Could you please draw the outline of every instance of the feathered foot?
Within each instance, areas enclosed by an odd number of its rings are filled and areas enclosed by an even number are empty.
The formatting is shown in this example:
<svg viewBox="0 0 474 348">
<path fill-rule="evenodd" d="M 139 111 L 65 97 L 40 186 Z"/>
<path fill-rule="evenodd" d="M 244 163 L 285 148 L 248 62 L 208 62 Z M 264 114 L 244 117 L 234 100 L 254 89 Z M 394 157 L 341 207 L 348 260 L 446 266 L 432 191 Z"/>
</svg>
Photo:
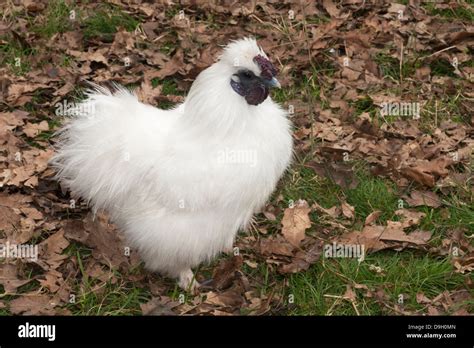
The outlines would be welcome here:
<svg viewBox="0 0 474 348">
<path fill-rule="evenodd" d="M 191 269 L 187 269 L 179 273 L 178 280 L 178 285 L 184 290 L 190 292 L 194 294 L 198 292 L 198 287 L 199 289 L 200 285 L 196 280 L 194 275 Z"/>
</svg>

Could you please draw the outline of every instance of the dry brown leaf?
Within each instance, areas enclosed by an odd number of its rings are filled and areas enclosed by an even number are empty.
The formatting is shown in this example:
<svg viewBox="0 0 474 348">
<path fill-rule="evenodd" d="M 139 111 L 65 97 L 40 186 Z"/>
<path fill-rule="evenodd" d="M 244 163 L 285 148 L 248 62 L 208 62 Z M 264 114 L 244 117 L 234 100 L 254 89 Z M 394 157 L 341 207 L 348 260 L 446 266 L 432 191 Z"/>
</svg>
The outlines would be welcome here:
<svg viewBox="0 0 474 348">
<path fill-rule="evenodd" d="M 10 294 L 14 294 L 18 288 L 28 283 L 34 279 L 19 279 L 18 268 L 15 264 L 9 264 L 2 262 L 0 265 L 0 283 L 4 288 L 4 292 Z"/>
<path fill-rule="evenodd" d="M 352 220 L 355 216 L 355 211 L 354 207 L 350 205 L 346 202 L 344 200 L 341 205 L 343 215 L 347 218 Z"/>
<path fill-rule="evenodd" d="M 354 175 L 352 167 L 346 164 L 342 163 L 318 163 L 313 161 L 309 161 L 305 166 L 310 168 L 314 170 L 318 175 L 322 177 L 326 177 L 334 181 L 335 183 L 343 188 L 348 188 L 353 189 L 357 187 L 359 182 L 355 175 Z"/>
<path fill-rule="evenodd" d="M 280 273 L 296 273 L 301 271 L 306 270 L 313 264 L 319 260 L 321 256 L 323 248 L 323 241 L 315 243 L 310 247 L 305 250 L 299 250 L 293 258 L 292 257 L 291 263 L 283 265 L 278 269 Z"/>
<path fill-rule="evenodd" d="M 420 222 L 426 215 L 425 213 L 409 210 L 407 209 L 400 209 L 396 211 L 395 210 L 395 214 L 402 217 L 402 227 L 405 228 L 410 227 L 416 225 L 418 225 Z"/>
<path fill-rule="evenodd" d="M 162 78 L 167 77 L 173 75 L 182 69 L 185 64 L 184 64 L 183 60 L 184 56 L 183 52 L 180 48 L 172 58 L 172 59 L 165 63 L 163 67 L 156 73 L 155 77 L 162 79 Z"/>
<path fill-rule="evenodd" d="M 418 231 L 408 234 L 404 232 L 402 223 L 398 222 L 388 221 L 386 226 L 381 226 L 373 225 L 365 226 L 361 232 L 354 231 L 342 235 L 338 240 L 340 243 L 347 244 L 365 245 L 365 252 L 374 252 L 388 248 L 403 248 L 407 242 L 408 243 L 413 246 L 424 246 L 431 237 L 432 233 L 427 231 Z"/>
<path fill-rule="evenodd" d="M 165 316 L 172 315 L 177 315 L 172 309 L 177 307 L 180 305 L 179 302 L 174 301 L 170 298 L 166 296 L 161 296 L 153 298 L 146 303 L 140 305 L 143 315 L 156 315 L 160 316 L 165 315 Z"/>
<path fill-rule="evenodd" d="M 429 298 L 424 295 L 425 294 L 421 292 L 416 294 L 416 299 L 417 303 L 422 304 L 427 304 L 432 302 Z"/>
<path fill-rule="evenodd" d="M 149 79 L 145 79 L 141 84 L 139 88 L 135 91 L 139 99 L 144 103 L 150 104 L 153 105 L 156 103 L 156 100 L 161 94 L 162 87 L 159 84 L 157 87 L 153 87 L 151 82 Z"/>
<path fill-rule="evenodd" d="M 56 315 L 54 308 L 61 303 L 57 298 L 52 298 L 47 295 L 42 295 L 34 293 L 23 294 L 19 298 L 13 299 L 10 303 L 10 313 L 17 315 L 21 314 L 26 315 Z"/>
<path fill-rule="evenodd" d="M 285 209 L 284 214 L 282 221 L 282 233 L 288 242 L 297 247 L 299 246 L 301 242 L 305 237 L 305 230 L 311 227 L 311 222 L 309 216 L 311 209 L 306 201 L 300 200 L 295 203 L 294 207 Z"/>
<path fill-rule="evenodd" d="M 378 219 L 382 214 L 382 212 L 378 210 L 371 213 L 367 216 L 365 220 L 364 225 L 370 225 Z"/>
<path fill-rule="evenodd" d="M 136 256 L 128 258 L 125 254 L 125 246 L 122 242 L 119 236 L 118 231 L 113 224 L 109 223 L 106 215 L 98 214 L 94 218 L 90 212 L 85 219 L 84 226 L 85 230 L 90 234 L 85 244 L 93 248 L 93 255 L 96 259 L 113 268 L 124 267 L 129 268 L 131 262 L 138 262 L 136 255 L 136 251 L 131 253 L 131 256 L 134 255 Z"/>
<path fill-rule="evenodd" d="M 216 305 L 222 307 L 237 307 L 242 304 L 244 300 L 241 294 L 233 289 L 230 289 L 224 292 L 220 293 L 211 291 L 206 294 L 206 298 L 205 303 Z"/>
<path fill-rule="evenodd" d="M 45 270 L 56 269 L 62 264 L 64 260 L 68 258 L 68 255 L 63 255 L 62 253 L 65 248 L 69 246 L 69 242 L 64 236 L 64 230 L 60 230 L 53 234 L 45 240 L 39 244 L 39 258 L 36 262 Z"/>
<path fill-rule="evenodd" d="M 341 209 L 339 207 L 335 206 L 332 207 L 328 209 L 321 207 L 317 202 L 313 203 L 312 208 L 329 216 L 333 218 L 337 218 L 341 213 Z"/>
<path fill-rule="evenodd" d="M 213 276 L 213 288 L 220 290 L 225 289 L 231 286 L 233 282 L 236 278 L 236 273 L 241 267 L 243 263 L 243 259 L 241 255 L 237 255 L 229 259 L 221 261 L 221 263 L 214 269 Z"/>
<path fill-rule="evenodd" d="M 287 240 L 280 236 L 275 237 L 271 236 L 273 237 L 261 239 L 259 244 L 261 253 L 266 256 L 276 255 L 289 256 L 293 255 L 294 246 L 287 242 Z"/>
<path fill-rule="evenodd" d="M 415 190 L 411 192 L 409 197 L 405 197 L 406 202 L 411 206 L 415 207 L 420 206 L 427 206 L 437 208 L 441 206 L 441 200 L 435 192 L 429 191 L 423 191 Z"/>
</svg>

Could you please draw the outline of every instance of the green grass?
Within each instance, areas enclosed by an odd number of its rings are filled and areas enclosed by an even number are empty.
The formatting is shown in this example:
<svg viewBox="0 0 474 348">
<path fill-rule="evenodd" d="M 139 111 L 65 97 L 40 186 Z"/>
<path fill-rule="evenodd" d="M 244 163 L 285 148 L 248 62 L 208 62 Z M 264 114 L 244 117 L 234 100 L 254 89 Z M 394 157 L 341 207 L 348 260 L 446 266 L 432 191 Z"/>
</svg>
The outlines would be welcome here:
<svg viewBox="0 0 474 348">
<path fill-rule="evenodd" d="M 77 283 L 74 292 L 75 298 L 74 303 L 70 303 L 65 307 L 77 315 L 103 315 L 107 316 L 122 315 L 137 315 L 141 314 L 140 304 L 146 303 L 151 297 L 149 291 L 145 289 L 137 287 L 133 282 L 128 281 L 123 281 L 119 276 L 114 284 L 111 280 L 101 284 L 96 281 L 82 278 L 82 283 Z"/>
<path fill-rule="evenodd" d="M 455 19 L 472 23 L 474 20 L 474 10 L 472 7 L 472 2 L 471 4 L 464 2 L 461 4 L 457 4 L 449 8 L 436 8 L 436 4 L 428 2 L 423 2 L 422 5 L 428 12 L 431 15 L 435 16 L 439 16 L 447 20 L 451 19 L 451 20 Z"/>
<path fill-rule="evenodd" d="M 382 213 L 379 219 L 381 221 L 385 221 L 393 218 L 394 213 L 399 207 L 400 199 L 394 184 L 388 180 L 380 177 L 374 177 L 362 170 L 357 173 L 359 184 L 355 189 L 349 189 L 345 190 L 345 195 L 348 203 L 354 206 L 357 217 L 363 220 L 371 213 L 377 210 L 381 211 Z"/>
<path fill-rule="evenodd" d="M 284 180 L 282 193 L 287 203 L 291 200 L 296 201 L 299 199 L 304 199 L 311 203 L 316 202 L 325 208 L 329 208 L 338 203 L 338 195 L 340 197 L 341 189 L 329 179 L 317 177 L 312 169 L 304 167 L 297 167 L 299 168 L 290 169 L 289 175 Z"/>
<path fill-rule="evenodd" d="M 351 103 L 351 105 L 355 108 L 356 112 L 356 115 L 359 115 L 365 112 L 367 112 L 374 116 L 377 114 L 377 108 L 370 97 L 366 96 L 366 97 L 357 100 Z"/>
<path fill-rule="evenodd" d="M 445 60 L 441 59 L 434 59 L 430 64 L 432 75 L 442 76 L 457 77 L 454 73 L 454 68 L 451 63 Z"/>
<path fill-rule="evenodd" d="M 363 284 L 373 291 L 381 289 L 388 295 L 388 305 L 393 307 L 398 303 L 399 295 L 402 294 L 404 299 L 404 309 L 411 311 L 421 311 L 424 307 L 416 302 L 416 294 L 422 292 L 431 299 L 446 290 L 455 290 L 463 288 L 462 284 L 470 276 L 453 273 L 453 269 L 448 259 L 440 260 L 434 260 L 428 256 L 418 255 L 409 251 L 399 253 L 391 251 L 370 255 L 361 263 L 354 259 L 324 259 L 319 263 L 315 264 L 309 271 L 292 275 L 289 280 L 289 285 L 287 289 L 287 296 L 291 294 L 294 296 L 294 304 L 289 306 L 289 314 L 296 315 L 327 315 L 331 307 L 337 299 L 323 296 L 328 295 L 343 296 L 346 290 L 346 285 Z M 355 290 L 357 294 L 357 307 L 360 315 L 377 315 L 394 312 L 375 302 L 373 298 L 364 297 L 365 290 Z M 331 311 L 332 315 L 357 315 L 351 303 L 346 300 L 339 300 L 339 304 L 334 305 Z M 381 267 L 382 271 L 380 274 L 370 269 L 370 265 Z M 469 306 L 474 307 L 472 301 Z"/>
<path fill-rule="evenodd" d="M 4 37 L 0 37 L 0 42 L 5 41 L 5 43 L 0 44 L 0 66 L 8 66 L 12 72 L 18 75 L 22 75 L 30 71 L 31 67 L 29 61 L 30 57 L 35 54 L 36 50 L 33 48 L 28 47 L 24 47 L 19 43 L 11 37 L 2 36 Z"/>
<path fill-rule="evenodd" d="M 421 61 L 415 57 L 408 57 L 404 56 L 402 65 L 400 70 L 400 59 L 398 56 L 397 58 L 392 56 L 387 53 L 379 52 L 375 55 L 374 60 L 378 65 L 380 70 L 383 77 L 389 77 L 394 80 L 399 81 L 403 78 L 411 77 L 415 74 L 416 70 L 422 66 Z"/>
<path fill-rule="evenodd" d="M 471 276 L 455 273 L 449 259 L 436 258 L 421 251 L 417 252 L 406 250 L 401 252 L 384 251 L 368 255 L 360 265 L 356 259 L 324 259 L 311 266 L 309 270 L 286 277 L 275 275 L 275 271 L 269 271 L 269 265 L 261 263 L 256 271 L 245 267 L 246 275 L 260 280 L 260 291 L 266 294 L 279 282 L 288 279 L 288 285 L 284 293 L 285 307 L 281 309 L 280 314 L 301 315 L 357 315 L 353 305 L 346 300 L 340 300 L 334 305 L 336 298 L 326 297 L 324 295 L 342 296 L 346 290 L 346 285 L 362 284 L 368 286 L 371 291 L 384 290 L 388 297 L 388 305 L 393 308 L 397 303 L 399 294 L 404 294 L 404 310 L 424 313 L 427 309 L 416 302 L 416 294 L 422 292 L 431 299 L 446 290 L 451 291 L 465 288 L 465 282 Z M 387 179 L 370 175 L 364 165 L 356 162 L 354 166 L 359 185 L 353 189 L 342 189 L 328 179 L 317 177 L 311 169 L 295 165 L 285 177 L 280 190 L 274 197 L 281 193 L 285 199 L 280 203 L 281 208 L 286 208 L 288 200 L 306 199 L 311 205 L 314 201 L 326 208 L 339 205 L 343 198 L 355 208 L 356 215 L 352 230 L 360 230 L 366 217 L 375 210 L 380 210 L 382 214 L 376 223 L 385 224 L 387 220 L 398 220 L 395 211 L 400 208 L 401 192 L 394 183 Z M 420 229 L 433 231 L 432 245 L 437 247 L 450 231 L 461 226 L 467 229 L 466 233 L 471 235 L 474 228 L 474 212 L 471 194 L 460 189 L 448 199 L 447 206 L 438 208 L 420 207 L 415 209 L 426 214 L 419 225 Z M 366 290 L 357 290 L 357 308 L 360 315 L 397 314 L 394 310 L 387 308 L 372 298 L 365 297 Z M 325 238 L 321 235 L 318 214 L 312 214 L 312 220 L 315 225 L 309 234 Z M 380 274 L 370 269 L 371 264 L 380 268 L 384 271 Z M 269 233 L 278 233 L 277 227 L 268 229 Z M 289 295 L 293 295 L 294 303 L 290 304 L 287 300 Z M 448 218 L 441 210 L 445 209 L 450 213 Z M 474 309 L 474 302 L 469 304 L 470 311 Z M 408 204 L 402 200 L 403 207 L 408 208 Z"/>
<path fill-rule="evenodd" d="M 174 43 L 169 42 L 165 42 L 161 44 L 160 45 L 159 50 L 163 53 L 167 55 L 172 55 L 172 52 L 175 50 L 176 46 Z"/>
<path fill-rule="evenodd" d="M 163 95 L 183 95 L 183 92 L 178 90 L 178 87 L 175 80 L 170 78 L 162 80 L 160 80 L 156 78 L 155 78 L 151 80 L 152 84 L 152 87 L 155 88 L 159 85 L 163 86 L 161 91 Z"/>
<path fill-rule="evenodd" d="M 88 39 L 99 36 L 104 40 L 108 41 L 112 41 L 118 27 L 123 27 L 129 32 L 134 30 L 140 22 L 128 14 L 110 5 L 104 5 L 95 11 L 87 18 L 83 21 L 84 27 L 84 31 L 83 29 L 85 39 Z"/>
<path fill-rule="evenodd" d="M 44 15 L 46 19 L 38 25 L 34 25 L 33 30 L 34 31 L 48 38 L 52 36 L 57 33 L 62 33 L 68 31 L 72 29 L 72 21 L 70 18 L 71 11 L 76 11 L 76 9 L 68 4 L 63 0 L 53 0 L 48 3 L 48 6 Z M 78 18 L 78 13 L 75 13 L 76 19 Z"/>
</svg>

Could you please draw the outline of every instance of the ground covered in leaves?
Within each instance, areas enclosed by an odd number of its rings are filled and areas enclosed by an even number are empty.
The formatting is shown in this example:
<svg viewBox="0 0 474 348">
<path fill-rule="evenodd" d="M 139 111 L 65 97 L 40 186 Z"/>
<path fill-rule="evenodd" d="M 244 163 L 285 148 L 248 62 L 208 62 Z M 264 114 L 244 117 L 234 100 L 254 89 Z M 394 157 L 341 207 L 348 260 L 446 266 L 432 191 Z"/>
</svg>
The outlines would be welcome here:
<svg viewBox="0 0 474 348">
<path fill-rule="evenodd" d="M 351 0 L 230 2 L 219 5 L 194 0 L 187 5 L 115 0 L 98 4 L 63 1 L 4 1 L 0 15 L 0 244 L 38 245 L 38 259 L 0 258 L 0 314 L 51 314 L 112 315 L 161 314 L 248 315 L 277 314 L 357 315 L 468 314 L 473 312 L 474 220 L 472 179 L 473 121 L 473 7 L 466 2 L 427 2 L 414 0 L 394 2 Z M 94 219 L 84 203 L 75 201 L 55 183 L 48 161 L 53 152 L 54 132 L 61 125 L 61 111 L 83 98 L 84 81 L 107 83 L 113 81 L 135 88 L 142 101 L 165 109 L 183 100 L 196 74 L 214 62 L 222 46 L 232 39 L 254 35 L 279 69 L 282 88 L 271 96 L 289 110 L 294 125 L 295 161 L 264 211 L 256 217 L 252 231 L 240 234 L 234 252 L 196 270 L 199 279 L 214 278 L 214 282 L 197 295 L 183 293 L 172 281 L 144 271 L 137 254 L 126 245 L 104 214 Z M 364 245 L 364 259 L 337 254 L 340 245 Z"/>
</svg>

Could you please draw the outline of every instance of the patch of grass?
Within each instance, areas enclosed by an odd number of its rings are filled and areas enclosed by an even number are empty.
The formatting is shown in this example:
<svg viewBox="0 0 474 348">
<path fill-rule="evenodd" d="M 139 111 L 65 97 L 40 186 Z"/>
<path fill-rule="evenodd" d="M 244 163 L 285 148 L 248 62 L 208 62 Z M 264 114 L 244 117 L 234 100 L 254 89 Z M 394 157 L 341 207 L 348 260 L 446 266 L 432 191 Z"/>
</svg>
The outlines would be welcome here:
<svg viewBox="0 0 474 348">
<path fill-rule="evenodd" d="M 70 17 L 71 11 L 75 9 L 69 5 L 63 0 L 53 0 L 48 3 L 48 6 L 44 15 L 45 19 L 41 24 L 34 26 L 33 30 L 38 33 L 46 37 L 50 37 L 57 33 L 62 33 L 71 30 L 72 27 Z"/>
<path fill-rule="evenodd" d="M 81 284 L 78 284 L 76 291 L 75 303 L 68 304 L 67 308 L 76 315 L 105 315 L 109 316 L 118 315 L 141 315 L 140 304 L 147 302 L 151 297 L 148 291 L 138 287 L 132 282 L 124 282 L 120 278 L 114 283 L 110 282 L 105 283 L 102 287 L 94 288 L 95 283 L 89 283 L 81 288 Z"/>
<path fill-rule="evenodd" d="M 367 216 L 374 211 L 380 210 L 382 213 L 379 219 L 380 222 L 386 221 L 394 218 L 394 213 L 399 207 L 399 198 L 393 183 L 380 177 L 374 177 L 362 171 L 357 174 L 359 181 L 359 185 L 353 189 L 344 190 L 347 202 L 355 208 L 356 213 L 356 217 L 364 221 Z"/>
<path fill-rule="evenodd" d="M 296 201 L 299 199 L 307 200 L 310 204 L 316 202 L 324 207 L 328 208 L 338 203 L 338 197 L 341 191 L 339 187 L 330 180 L 328 179 L 317 176 L 312 169 L 301 166 L 290 170 L 282 185 L 283 189 L 282 192 L 285 202 Z"/>
<path fill-rule="evenodd" d="M 323 24 L 327 23 L 331 21 L 331 18 L 323 14 L 319 14 L 317 15 L 307 16 L 306 18 L 306 22 L 309 24 Z"/>
<path fill-rule="evenodd" d="M 316 60 L 314 64 L 314 68 L 312 73 L 317 76 L 318 75 L 322 75 L 330 77 L 332 77 L 337 70 L 336 66 L 335 66 L 333 61 L 334 57 L 328 56 L 332 59 L 322 60 L 323 61 Z M 312 85 L 313 89 L 317 86 L 319 86 L 317 83 L 316 86 L 314 81 L 311 85 Z"/>
<path fill-rule="evenodd" d="M 271 90 L 271 95 L 272 99 L 278 103 L 284 104 L 283 103 L 285 102 L 295 98 L 297 94 L 296 88 L 283 88 L 285 87 L 278 89 L 275 88 Z"/>
<path fill-rule="evenodd" d="M 167 55 L 171 55 L 172 53 L 175 49 L 175 44 L 174 44 L 170 42 L 167 42 L 160 44 L 159 51 Z"/>
<path fill-rule="evenodd" d="M 349 301 L 323 296 L 326 295 L 343 296 L 346 290 L 346 285 L 361 284 L 368 286 L 372 291 L 382 289 L 388 295 L 388 304 L 392 307 L 398 304 L 399 296 L 403 295 L 405 309 L 412 311 L 423 310 L 423 305 L 416 303 L 416 294 L 422 292 L 431 299 L 446 290 L 457 290 L 468 276 L 454 273 L 448 259 L 436 260 L 425 256 L 421 257 L 410 251 L 404 251 L 403 253 L 389 252 L 380 253 L 369 256 L 361 263 L 354 259 L 323 259 L 306 272 L 290 276 L 287 295 L 294 295 L 294 304 L 289 306 L 288 314 L 297 315 L 356 315 L 356 311 Z M 357 294 L 357 307 L 360 315 L 380 315 L 387 312 L 384 306 L 369 298 L 363 296 L 365 290 L 355 290 Z M 381 268 L 382 272 L 378 273 L 370 269 L 371 264 Z M 389 308 L 388 312 L 393 313 Z"/>
<path fill-rule="evenodd" d="M 416 303 L 416 294 L 422 292 L 429 298 L 433 298 L 446 290 L 451 291 L 464 288 L 465 280 L 470 276 L 454 273 L 449 259 L 438 259 L 416 251 L 405 250 L 400 253 L 392 251 L 380 252 L 370 255 L 361 263 L 354 259 L 321 259 L 308 270 L 290 276 L 285 298 L 286 314 L 295 315 L 356 315 L 354 308 L 350 302 L 323 295 L 343 296 L 347 285 L 361 284 L 366 285 L 373 291 L 381 289 L 387 294 L 389 304 L 392 308 L 398 303 L 399 295 L 403 294 L 405 310 L 416 312 L 426 312 L 424 306 Z M 343 197 L 356 210 L 356 222 L 352 229 L 358 229 L 367 216 L 375 210 L 379 210 L 383 213 L 377 222 L 384 225 L 387 220 L 398 220 L 394 213 L 400 206 L 400 193 L 394 183 L 385 178 L 372 176 L 362 164 L 354 163 L 355 172 L 360 184 L 355 189 L 342 189 L 329 180 L 315 175 L 311 169 L 296 164 L 284 178 L 281 191 L 284 198 L 282 205 L 286 205 L 289 200 L 304 199 L 311 203 L 316 202 L 326 208 L 339 204 Z M 433 239 L 430 244 L 437 245 L 447 232 L 459 226 L 466 226 L 468 231 L 473 230 L 474 212 L 467 198 L 456 195 L 449 199 L 451 205 L 447 207 L 448 217 L 441 210 L 428 207 L 420 207 L 416 209 L 427 214 L 418 228 L 433 231 Z M 357 309 L 361 315 L 397 314 L 392 310 L 379 303 L 373 298 L 364 297 L 365 290 L 357 290 Z M 262 264 L 256 270 L 244 268 L 247 275 L 260 280 L 262 292 L 281 281 L 280 276 L 268 269 L 269 265 Z M 381 267 L 382 273 L 370 269 L 371 265 Z M 313 222 L 318 223 L 318 214 L 311 217 Z M 293 304 L 287 303 L 290 294 L 294 300 Z M 471 309 L 474 303 L 470 303 Z"/>
<path fill-rule="evenodd" d="M 432 75 L 433 75 L 455 77 L 457 76 L 454 74 L 454 68 L 451 64 L 451 63 L 445 60 L 441 59 L 435 59 L 437 60 L 433 60 L 430 64 Z"/>
<path fill-rule="evenodd" d="M 422 66 L 421 60 L 410 58 L 404 57 L 403 63 L 400 70 L 400 59 L 392 56 L 386 53 L 379 52 L 375 55 L 374 60 L 378 65 L 383 77 L 389 77 L 397 81 L 399 81 L 401 77 L 400 74 L 404 78 L 413 76 L 417 69 Z"/>
<path fill-rule="evenodd" d="M 89 17 L 84 20 L 84 29 L 83 31 L 85 40 L 94 37 L 99 36 L 106 41 L 112 41 L 116 32 L 119 27 L 124 27 L 128 32 L 135 30 L 135 29 L 139 23 L 139 21 L 128 14 L 115 7 L 109 5 L 107 6 L 103 6 L 99 8 Z"/>
<path fill-rule="evenodd" d="M 63 253 L 70 256 L 75 256 L 80 255 L 81 259 L 84 259 L 92 255 L 92 249 L 89 248 L 82 244 L 75 242 L 71 242 L 69 246 L 65 249 Z"/>
<path fill-rule="evenodd" d="M 377 108 L 370 97 L 367 96 L 362 99 L 359 99 L 352 103 L 350 104 L 355 108 L 356 114 L 357 115 L 359 115 L 365 112 L 369 112 L 372 116 L 376 116 Z"/>
<path fill-rule="evenodd" d="M 40 283 L 34 279 L 26 284 L 18 288 L 17 287 L 16 293 L 21 294 L 31 292 L 35 290 L 38 290 L 40 286 Z M 32 275 L 33 274 L 29 274 L 31 275 L 26 278 L 29 279 L 33 276 Z"/>
<path fill-rule="evenodd" d="M 151 79 L 152 87 L 155 88 L 160 85 L 161 85 L 162 89 L 161 93 L 166 96 L 169 95 L 184 95 L 183 91 L 178 90 L 178 88 L 177 84 L 175 80 L 171 78 L 161 80 L 157 78 Z M 162 109 L 167 110 L 173 108 L 175 105 L 175 103 L 168 101 L 163 101 L 163 100 L 158 103 L 158 107 Z"/>
<path fill-rule="evenodd" d="M 465 3 L 463 4 L 453 4 L 455 5 L 448 8 L 437 8 L 435 3 L 426 2 L 422 2 L 422 6 L 427 10 L 430 15 L 436 16 L 440 16 L 446 19 L 455 19 L 464 21 L 472 23 L 474 20 L 474 11 L 472 8 L 472 4 Z"/>
<path fill-rule="evenodd" d="M 11 37 L 4 36 L 0 38 L 0 66 L 9 66 L 10 70 L 17 75 L 22 75 L 30 71 L 31 67 L 29 61 L 29 57 L 35 54 L 36 50 L 33 48 L 28 47 L 26 48 L 19 43 Z M 6 43 L 1 43 L 3 40 Z"/>
<path fill-rule="evenodd" d="M 178 14 L 179 14 L 181 9 L 180 6 L 168 6 L 165 11 L 165 14 L 166 18 L 170 18 L 170 19 L 174 17 Z"/>
<path fill-rule="evenodd" d="M 265 262 L 258 262 L 257 266 L 256 268 L 252 268 L 245 264 L 242 267 L 242 271 L 245 275 L 253 284 L 257 285 L 258 296 L 267 296 L 271 294 L 276 290 L 276 285 L 283 280 L 283 277 L 274 274 L 276 273 L 275 267 Z M 240 314 L 244 315 L 247 313 L 243 312 Z"/>
<path fill-rule="evenodd" d="M 163 86 L 162 87 L 162 91 L 161 91 L 163 95 L 183 95 L 183 92 L 178 90 L 178 87 L 175 80 L 173 79 L 166 79 L 162 80 L 155 78 L 151 80 L 152 86 L 154 88 L 155 88 L 159 85 Z"/>
<path fill-rule="evenodd" d="M 169 110 L 173 108 L 176 104 L 170 101 L 159 101 L 157 107 L 164 110 Z"/>
<path fill-rule="evenodd" d="M 461 105 L 462 97 L 461 96 L 462 90 L 458 90 L 452 95 L 445 95 L 438 98 L 433 98 L 424 105 L 420 107 L 420 129 L 428 132 L 445 120 L 449 120 L 460 123 L 469 123 L 471 116 L 469 112 L 463 112 Z"/>
<path fill-rule="evenodd" d="M 115 271 L 111 279 L 103 283 L 98 280 L 90 279 L 84 268 L 83 261 L 87 257 L 84 252 L 84 248 L 77 244 L 72 244 L 67 249 L 66 253 L 76 256 L 81 274 L 82 276 L 77 279 L 78 281 L 72 294 L 75 295 L 75 301 L 65 306 L 76 315 L 141 315 L 140 304 L 146 302 L 151 297 L 148 291 L 138 287 L 132 282 L 124 281 L 121 274 Z"/>
<path fill-rule="evenodd" d="M 73 61 L 73 59 L 69 56 L 65 54 L 64 53 L 61 57 L 61 61 L 60 66 L 63 67 L 69 67 Z"/>
<path fill-rule="evenodd" d="M 445 237 L 447 232 L 453 231 L 454 229 L 461 228 L 466 230 L 466 233 L 470 234 L 474 233 L 474 213 L 473 202 L 470 203 L 461 201 L 457 196 L 453 196 L 447 199 L 447 207 L 436 209 L 428 207 L 421 207 L 417 209 L 427 215 L 420 224 L 421 229 L 432 231 L 441 238 Z"/>
</svg>

